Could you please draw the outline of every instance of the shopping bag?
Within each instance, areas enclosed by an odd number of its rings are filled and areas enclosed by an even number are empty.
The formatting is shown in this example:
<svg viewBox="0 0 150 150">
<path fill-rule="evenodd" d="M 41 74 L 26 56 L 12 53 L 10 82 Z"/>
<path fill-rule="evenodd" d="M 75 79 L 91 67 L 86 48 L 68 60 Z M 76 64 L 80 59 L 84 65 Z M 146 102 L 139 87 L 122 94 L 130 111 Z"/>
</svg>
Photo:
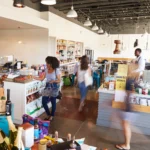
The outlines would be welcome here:
<svg viewBox="0 0 150 150">
<path fill-rule="evenodd" d="M 91 77 L 88 71 L 87 71 L 84 76 L 85 82 L 86 87 L 91 86 L 93 84 L 93 80 L 92 75 Z"/>
<path fill-rule="evenodd" d="M 39 118 L 34 118 L 30 116 L 25 114 L 26 115 L 23 115 L 22 119 L 23 117 L 23 125 L 25 123 L 29 123 L 33 125 L 34 127 L 34 123 L 35 119 L 39 122 L 38 123 L 40 131 L 40 139 L 49 134 L 48 130 L 49 132 L 50 121 L 46 121 L 42 120 Z"/>
</svg>

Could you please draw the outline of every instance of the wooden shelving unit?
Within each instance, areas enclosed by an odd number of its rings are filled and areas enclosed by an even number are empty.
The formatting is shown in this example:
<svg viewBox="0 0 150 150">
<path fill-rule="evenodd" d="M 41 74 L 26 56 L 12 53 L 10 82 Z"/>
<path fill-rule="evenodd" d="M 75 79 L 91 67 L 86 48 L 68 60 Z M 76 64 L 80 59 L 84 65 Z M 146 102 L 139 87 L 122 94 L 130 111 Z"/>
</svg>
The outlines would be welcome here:
<svg viewBox="0 0 150 150">
<path fill-rule="evenodd" d="M 99 62 L 100 61 L 104 60 L 113 61 L 130 61 L 134 59 L 135 58 L 117 58 L 103 57 L 98 57 Z"/>
<path fill-rule="evenodd" d="M 131 104 L 132 110 L 133 111 L 146 113 L 150 113 L 150 106 L 145 106 L 133 104 Z M 118 109 L 125 110 L 126 106 L 124 102 L 117 102 L 113 100 L 112 103 L 112 107 Z"/>
</svg>

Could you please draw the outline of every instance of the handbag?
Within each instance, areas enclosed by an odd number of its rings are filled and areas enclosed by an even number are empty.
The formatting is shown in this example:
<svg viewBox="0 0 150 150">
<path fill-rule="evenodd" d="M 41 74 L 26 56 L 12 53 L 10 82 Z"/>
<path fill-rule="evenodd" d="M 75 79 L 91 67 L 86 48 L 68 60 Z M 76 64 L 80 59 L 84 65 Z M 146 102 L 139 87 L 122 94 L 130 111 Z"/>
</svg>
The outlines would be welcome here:
<svg viewBox="0 0 150 150">
<path fill-rule="evenodd" d="M 41 96 L 52 97 L 57 97 L 59 92 L 59 85 L 56 83 L 46 83 L 46 87 L 44 89 L 41 94 L 43 95 Z"/>
<path fill-rule="evenodd" d="M 84 78 L 86 87 L 91 86 L 93 83 L 93 78 L 89 73 L 89 68 L 88 71 L 85 73 Z"/>
<path fill-rule="evenodd" d="M 60 100 L 62 99 L 62 94 L 60 90 L 59 90 L 58 94 L 56 98 Z M 57 79 L 56 71 L 55 69 L 55 75 Z"/>
</svg>

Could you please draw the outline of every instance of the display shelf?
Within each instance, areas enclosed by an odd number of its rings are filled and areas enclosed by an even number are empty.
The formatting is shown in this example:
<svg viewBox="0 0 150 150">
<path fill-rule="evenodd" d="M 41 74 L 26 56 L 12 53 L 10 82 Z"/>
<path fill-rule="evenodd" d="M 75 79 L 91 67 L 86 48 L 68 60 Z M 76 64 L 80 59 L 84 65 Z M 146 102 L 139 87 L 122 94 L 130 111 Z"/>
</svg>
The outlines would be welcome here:
<svg viewBox="0 0 150 150">
<path fill-rule="evenodd" d="M 60 64 L 60 67 L 65 66 L 72 64 L 78 63 L 77 62 L 76 60 L 75 62 L 71 62 L 65 63 Z"/>
<path fill-rule="evenodd" d="M 28 83 L 23 84 L 12 82 L 10 82 L 4 81 L 4 85 L 5 95 L 7 95 L 7 89 L 10 89 L 10 96 L 11 100 L 14 105 L 14 123 L 19 124 L 23 123 L 22 122 L 22 117 L 24 114 L 28 114 L 30 113 L 32 117 L 37 117 L 41 115 L 44 111 L 44 109 L 40 107 L 42 107 L 42 103 L 41 98 L 39 98 L 28 104 L 27 103 L 27 96 L 35 93 L 40 91 L 40 90 L 44 88 L 44 87 L 29 94 L 26 93 L 28 87 L 33 85 L 38 82 L 42 82 L 40 81 L 35 80 Z M 48 104 L 49 108 L 51 107 L 51 103 Z"/>
<path fill-rule="evenodd" d="M 40 97 L 36 99 L 31 102 L 26 104 L 27 106 L 38 100 L 42 98 L 42 96 L 40 96 Z"/>
<path fill-rule="evenodd" d="M 131 104 L 132 111 L 141 112 L 146 113 L 150 113 L 150 106 L 144 106 L 135 104 Z M 125 110 L 126 108 L 126 104 L 123 102 L 117 102 L 113 100 L 112 103 L 112 107 L 118 109 Z"/>
<path fill-rule="evenodd" d="M 135 58 L 119 58 L 115 57 L 117 58 L 112 57 L 114 58 L 106 57 L 98 57 L 99 62 L 100 61 L 104 60 L 115 61 L 130 61 L 134 59 Z"/>
<path fill-rule="evenodd" d="M 44 89 L 46 87 L 43 87 L 39 89 L 26 95 L 27 96 L 29 96 L 38 92 Z"/>
</svg>

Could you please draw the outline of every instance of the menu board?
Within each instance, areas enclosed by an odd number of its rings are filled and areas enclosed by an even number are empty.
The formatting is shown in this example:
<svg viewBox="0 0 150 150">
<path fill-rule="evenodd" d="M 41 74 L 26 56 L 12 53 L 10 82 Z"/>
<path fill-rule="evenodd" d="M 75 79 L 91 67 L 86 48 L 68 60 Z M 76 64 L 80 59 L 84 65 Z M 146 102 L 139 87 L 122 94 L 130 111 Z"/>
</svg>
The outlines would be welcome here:
<svg viewBox="0 0 150 150">
<path fill-rule="evenodd" d="M 124 64 L 119 64 L 118 67 L 118 73 L 117 71 L 118 76 L 122 76 L 127 77 L 128 73 L 128 65 Z"/>
<path fill-rule="evenodd" d="M 126 88 L 126 77 L 118 76 L 117 75 L 116 82 L 116 90 L 125 90 Z"/>
</svg>

